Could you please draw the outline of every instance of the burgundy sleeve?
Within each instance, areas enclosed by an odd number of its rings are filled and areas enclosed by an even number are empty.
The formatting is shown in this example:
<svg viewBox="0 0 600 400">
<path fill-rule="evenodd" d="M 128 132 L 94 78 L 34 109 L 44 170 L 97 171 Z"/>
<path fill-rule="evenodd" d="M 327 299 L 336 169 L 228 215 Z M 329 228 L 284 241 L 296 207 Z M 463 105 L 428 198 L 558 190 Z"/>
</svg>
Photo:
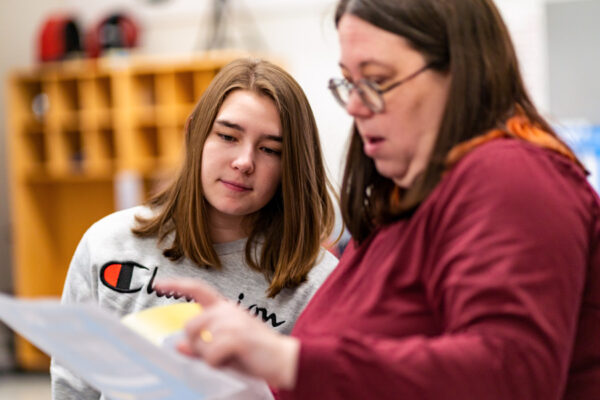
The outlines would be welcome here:
<svg viewBox="0 0 600 400">
<path fill-rule="evenodd" d="M 400 338 L 361 335 L 356 332 L 342 332 L 330 337 L 301 337 L 301 348 L 296 387 L 293 392 L 282 392 L 281 399 L 368 399 L 439 400 L 560 399 L 565 386 L 590 250 L 590 195 L 584 192 L 582 178 L 568 164 L 541 155 L 530 149 L 522 148 L 499 156 L 481 151 L 460 163 L 440 189 L 434 210 L 429 217 L 431 222 L 429 263 L 423 266 L 424 275 L 423 284 L 443 334 L 435 337 L 416 336 Z"/>
</svg>

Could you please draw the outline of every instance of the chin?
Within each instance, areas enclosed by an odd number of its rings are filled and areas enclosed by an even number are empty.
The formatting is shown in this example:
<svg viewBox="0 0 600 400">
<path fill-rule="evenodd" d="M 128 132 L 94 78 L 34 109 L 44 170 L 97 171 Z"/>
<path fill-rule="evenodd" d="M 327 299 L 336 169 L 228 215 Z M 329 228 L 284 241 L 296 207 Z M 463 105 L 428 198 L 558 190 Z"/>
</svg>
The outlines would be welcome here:
<svg viewBox="0 0 600 400">
<path fill-rule="evenodd" d="M 248 215 L 252 213 L 253 212 L 245 209 L 225 209 L 223 210 L 218 210 L 223 214 L 228 215 L 234 217 L 243 217 Z"/>
<path fill-rule="evenodd" d="M 214 207 L 216 211 L 220 213 L 225 215 L 236 216 L 243 216 L 252 212 L 249 208 L 242 205 L 230 204 L 222 204 L 218 207 Z"/>
<path fill-rule="evenodd" d="M 397 168 L 393 168 L 388 165 L 384 165 L 376 163 L 375 166 L 377 170 L 380 175 L 395 182 L 396 183 L 405 179 L 406 170 L 399 171 Z"/>
</svg>

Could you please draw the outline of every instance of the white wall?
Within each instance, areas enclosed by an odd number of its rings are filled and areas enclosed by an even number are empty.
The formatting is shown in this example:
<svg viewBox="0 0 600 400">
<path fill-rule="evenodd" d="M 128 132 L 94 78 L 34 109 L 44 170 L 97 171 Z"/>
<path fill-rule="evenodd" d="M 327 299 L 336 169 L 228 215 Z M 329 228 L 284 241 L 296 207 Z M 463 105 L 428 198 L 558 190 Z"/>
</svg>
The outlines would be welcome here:
<svg viewBox="0 0 600 400">
<path fill-rule="evenodd" d="M 580 0 L 566 3 L 562 2 L 549 4 L 547 10 L 547 20 L 550 41 L 548 45 L 550 82 L 550 109 L 562 120 L 584 120 L 595 125 L 600 125 L 600 80 L 598 76 L 600 64 L 600 27 L 597 20 L 600 15 L 600 0 Z"/>
<path fill-rule="evenodd" d="M 497 0 L 496 3 L 511 33 L 520 63 L 523 76 L 534 102 L 538 105 L 542 111 L 547 113 L 549 109 L 548 70 L 547 64 L 548 60 L 546 40 L 546 28 L 545 7 L 549 0 Z"/>
</svg>

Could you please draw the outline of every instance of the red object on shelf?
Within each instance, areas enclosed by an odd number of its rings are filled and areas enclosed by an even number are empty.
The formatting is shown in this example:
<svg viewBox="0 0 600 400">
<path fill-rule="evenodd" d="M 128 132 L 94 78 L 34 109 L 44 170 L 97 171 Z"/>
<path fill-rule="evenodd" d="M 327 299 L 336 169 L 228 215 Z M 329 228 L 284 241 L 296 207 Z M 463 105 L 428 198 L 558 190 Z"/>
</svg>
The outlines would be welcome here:
<svg viewBox="0 0 600 400">
<path fill-rule="evenodd" d="M 54 15 L 45 20 L 38 38 L 38 60 L 42 62 L 57 61 L 62 60 L 81 51 L 80 40 L 80 33 L 77 23 L 71 16 L 65 15 Z"/>
<path fill-rule="evenodd" d="M 128 16 L 123 14 L 114 14 L 102 20 L 87 32 L 85 45 L 86 52 L 89 57 L 95 58 L 100 56 L 104 50 L 115 48 L 131 48 L 136 47 L 139 35 L 138 26 L 134 20 Z"/>
</svg>

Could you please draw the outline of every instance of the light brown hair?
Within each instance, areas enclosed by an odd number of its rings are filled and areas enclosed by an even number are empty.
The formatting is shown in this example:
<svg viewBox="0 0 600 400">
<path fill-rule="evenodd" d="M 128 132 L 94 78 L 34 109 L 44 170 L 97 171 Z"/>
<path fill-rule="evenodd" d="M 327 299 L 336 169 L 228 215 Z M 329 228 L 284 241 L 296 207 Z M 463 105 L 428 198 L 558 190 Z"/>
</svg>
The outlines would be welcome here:
<svg viewBox="0 0 600 400">
<path fill-rule="evenodd" d="M 336 27 L 344 14 L 351 14 L 377 27 L 406 38 L 414 49 L 420 52 L 432 69 L 452 76 L 448 99 L 430 161 L 426 169 L 402 195 L 399 204 L 392 210 L 389 199 L 395 184 L 378 173 L 372 160 L 364 154 L 356 126 L 353 126 L 341 190 L 341 211 L 345 223 L 354 238 L 360 242 L 370 235 L 377 224 L 388 223 L 401 218 L 410 216 L 440 181 L 448 152 L 456 145 L 492 129 L 499 128 L 519 109 L 537 126 L 555 137 L 554 131 L 535 108 L 523 83 L 515 51 L 507 29 L 498 11 L 491 0 L 341 0 L 338 4 L 335 17 Z"/>
<path fill-rule="evenodd" d="M 330 185 L 325 172 L 316 123 L 308 100 L 297 82 L 281 68 L 267 61 L 252 59 L 239 59 L 227 65 L 218 73 L 202 96 L 188 120 L 185 139 L 185 159 L 181 170 L 173 183 L 162 192 L 150 199 L 149 206 L 158 211 L 153 218 L 147 219 L 138 218 L 139 226 L 132 231 L 142 237 L 158 236 L 160 242 L 164 242 L 168 235 L 173 234 L 173 239 L 163 253 L 169 260 L 178 260 L 185 256 L 200 266 L 219 269 L 222 265 L 210 239 L 207 206 L 201 183 L 201 164 L 203 148 L 221 106 L 228 95 L 237 90 L 247 90 L 272 99 L 279 112 L 282 131 L 282 181 L 274 196 L 267 205 L 249 218 L 251 228 L 245 250 L 246 261 L 251 268 L 261 272 L 270 283 L 267 296 L 274 297 L 284 287 L 294 288 L 304 281 L 319 255 L 322 241 L 332 232 L 334 219 L 333 206 L 327 191 Z M 259 258 L 254 250 L 259 241 L 263 243 Z"/>
</svg>

